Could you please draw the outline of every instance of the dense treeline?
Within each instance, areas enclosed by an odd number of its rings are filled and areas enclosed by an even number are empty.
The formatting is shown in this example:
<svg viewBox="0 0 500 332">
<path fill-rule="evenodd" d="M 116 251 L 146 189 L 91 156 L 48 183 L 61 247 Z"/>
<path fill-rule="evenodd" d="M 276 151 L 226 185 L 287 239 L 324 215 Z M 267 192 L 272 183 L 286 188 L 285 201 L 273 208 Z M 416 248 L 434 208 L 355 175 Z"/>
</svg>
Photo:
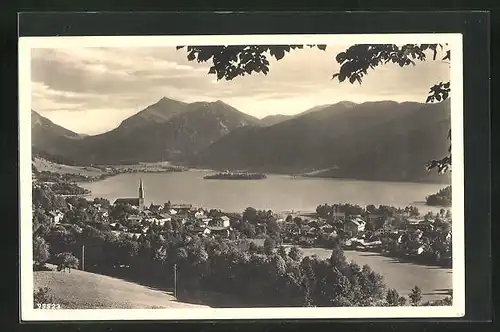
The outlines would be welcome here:
<svg viewBox="0 0 500 332">
<path fill-rule="evenodd" d="M 447 207 L 452 205 L 452 191 L 451 186 L 447 186 L 436 193 L 428 196 L 426 198 L 426 204 L 432 206 L 442 206 Z"/>
</svg>

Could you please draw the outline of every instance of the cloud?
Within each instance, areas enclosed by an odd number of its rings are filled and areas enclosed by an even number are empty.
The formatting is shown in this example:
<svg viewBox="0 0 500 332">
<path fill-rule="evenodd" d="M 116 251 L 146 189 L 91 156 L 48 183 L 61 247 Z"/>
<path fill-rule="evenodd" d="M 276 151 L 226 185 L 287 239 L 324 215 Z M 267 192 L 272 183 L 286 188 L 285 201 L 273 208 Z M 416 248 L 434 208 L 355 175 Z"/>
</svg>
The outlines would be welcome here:
<svg viewBox="0 0 500 332">
<path fill-rule="evenodd" d="M 186 58 L 186 51 L 182 49 L 178 51 L 173 47 L 132 48 L 128 47 L 93 47 L 49 49 L 32 49 L 32 107 L 55 122 L 79 132 L 92 133 L 98 131 L 91 121 L 100 121 L 99 130 L 104 131 L 117 126 L 121 120 L 157 101 L 164 96 L 186 102 L 222 100 L 245 112 L 258 117 L 279 113 L 294 114 L 319 104 L 332 103 L 343 100 L 358 102 L 383 99 L 424 101 L 430 86 L 437 82 L 449 79 L 449 65 L 438 61 L 429 61 L 403 68 L 390 64 L 379 67 L 369 73 L 360 85 L 330 79 L 339 68 L 334 55 L 346 49 L 348 45 L 328 46 L 326 51 L 308 48 L 291 52 L 279 61 L 270 58 L 270 71 L 268 75 L 256 74 L 237 78 L 231 81 L 217 81 L 214 75 L 208 75 L 209 63 L 190 62 Z M 86 117 L 85 121 L 78 121 L 82 116 Z"/>
</svg>

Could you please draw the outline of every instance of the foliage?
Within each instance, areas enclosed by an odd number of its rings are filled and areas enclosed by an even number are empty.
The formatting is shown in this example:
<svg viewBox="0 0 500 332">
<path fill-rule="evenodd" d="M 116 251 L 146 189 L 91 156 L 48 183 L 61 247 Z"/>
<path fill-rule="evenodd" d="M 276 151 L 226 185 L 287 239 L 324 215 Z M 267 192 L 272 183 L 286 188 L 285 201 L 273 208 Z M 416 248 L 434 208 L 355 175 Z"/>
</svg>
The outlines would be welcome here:
<svg viewBox="0 0 500 332">
<path fill-rule="evenodd" d="M 49 246 L 44 239 L 38 236 L 35 236 L 33 240 L 33 260 L 35 263 L 35 267 L 40 267 L 44 265 L 48 260 L 50 256 L 49 251 Z"/>
<path fill-rule="evenodd" d="M 414 306 L 420 305 L 419 304 L 422 298 L 422 294 L 421 289 L 417 286 L 416 286 L 411 290 L 411 294 L 409 296 L 411 305 Z"/>
<path fill-rule="evenodd" d="M 267 58 L 267 54 L 278 60 L 282 59 L 289 51 L 296 49 L 302 49 L 304 45 L 275 45 L 271 46 L 259 45 L 231 45 L 227 46 L 178 46 L 177 49 L 187 48 L 187 59 L 191 61 L 196 60 L 199 62 L 206 62 L 211 60 L 213 64 L 210 68 L 208 73 L 216 75 L 218 80 L 224 79 L 231 80 L 235 77 L 249 75 L 255 72 L 266 74 L 269 72 L 269 61 Z M 326 50 L 326 45 L 310 45 L 310 47 L 317 47 L 322 50 Z"/>
<path fill-rule="evenodd" d="M 426 204 L 432 206 L 451 206 L 452 202 L 452 192 L 451 185 L 440 190 L 436 193 L 428 196 L 426 198 Z"/>
<path fill-rule="evenodd" d="M 431 52 L 433 60 L 451 61 L 451 50 L 444 48 L 448 45 L 436 44 L 407 44 L 403 45 L 387 44 L 356 44 L 337 54 L 335 59 L 341 65 L 338 73 L 333 74 L 332 79 L 336 79 L 340 82 L 347 80 L 352 84 L 356 82 L 361 84 L 364 76 L 368 74 L 368 70 L 389 63 L 397 64 L 401 67 L 416 65 L 416 61 L 425 61 L 428 57 L 428 53 Z M 231 80 L 239 76 L 251 75 L 253 73 L 262 73 L 266 75 L 269 71 L 269 64 L 268 56 L 274 57 L 277 61 L 281 59 L 292 50 L 303 49 L 304 45 L 276 45 L 272 46 L 258 45 L 234 45 L 224 46 L 178 46 L 177 49 L 187 49 L 187 60 L 202 62 L 212 61 L 212 65 L 207 73 L 217 75 L 217 80 L 225 79 Z M 450 82 L 441 82 L 431 87 L 426 102 L 443 101 L 449 97 L 450 91 Z M 439 160 L 432 160 L 425 166 L 429 170 L 437 168 L 440 173 L 448 171 L 451 167 L 451 144 L 447 155 Z M 311 48 L 315 47 L 326 51 L 327 45 L 307 45 Z M 451 142 L 451 129 L 447 135 Z M 439 50 L 445 54 L 438 56 Z"/>
<path fill-rule="evenodd" d="M 288 255 L 293 261 L 300 262 L 302 259 L 303 258 L 303 254 L 299 247 L 295 246 L 293 246 L 290 250 L 288 254 Z"/>
<path fill-rule="evenodd" d="M 269 237 L 265 239 L 264 244 L 265 253 L 267 254 L 271 254 L 273 253 L 276 246 L 276 242 L 271 238 Z"/>
<path fill-rule="evenodd" d="M 77 269 L 79 266 L 79 260 L 69 252 L 64 252 L 56 255 L 57 266 L 57 270 L 60 271 L 67 269 L 71 272 L 71 268 Z"/>
<path fill-rule="evenodd" d="M 34 290 L 33 292 L 34 308 L 37 309 L 38 305 L 55 303 L 55 299 L 53 295 L 52 296 L 52 291 L 49 287 L 45 287 L 41 288 L 41 287 L 37 289 L 39 290 Z"/>
<path fill-rule="evenodd" d="M 67 204 L 63 198 L 55 194 L 53 190 L 48 186 L 42 185 L 40 186 L 33 186 L 32 191 L 32 198 L 34 207 L 38 207 L 44 209 L 45 211 L 60 210 L 67 210 Z"/>
</svg>

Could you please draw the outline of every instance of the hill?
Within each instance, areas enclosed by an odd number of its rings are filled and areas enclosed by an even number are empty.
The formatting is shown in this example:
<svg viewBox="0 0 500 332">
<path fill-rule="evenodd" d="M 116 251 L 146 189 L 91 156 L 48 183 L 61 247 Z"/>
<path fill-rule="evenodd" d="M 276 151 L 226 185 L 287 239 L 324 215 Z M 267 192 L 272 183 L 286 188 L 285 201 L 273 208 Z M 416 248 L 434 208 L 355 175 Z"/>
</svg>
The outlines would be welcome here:
<svg viewBox="0 0 500 332">
<path fill-rule="evenodd" d="M 381 102 L 367 102 L 359 105 L 344 102 L 332 105 L 328 105 L 269 127 L 244 128 L 227 135 L 192 158 L 192 163 L 205 167 L 221 169 L 244 169 L 261 172 L 296 173 L 316 172 L 310 176 L 349 178 L 367 180 L 418 181 L 447 182 L 450 178 L 426 172 L 424 166 L 430 159 L 439 158 L 446 153 L 449 144 L 445 137 L 450 126 L 450 106 L 449 101 L 437 104 L 423 104 L 411 102 L 399 103 L 391 101 Z"/>
<path fill-rule="evenodd" d="M 66 159 L 65 157 L 67 150 L 71 148 L 75 141 L 82 139 L 80 135 L 56 124 L 47 118 L 32 110 L 31 113 L 31 135 L 33 154 L 45 154 L 45 156 L 50 156 L 54 159 Z"/>
<path fill-rule="evenodd" d="M 270 115 L 260 119 L 260 124 L 264 126 L 271 126 L 276 124 L 287 120 L 292 118 L 293 116 L 278 114 L 274 115 Z"/>
<path fill-rule="evenodd" d="M 206 306 L 178 302 L 171 294 L 160 290 L 153 289 L 134 283 L 115 278 L 110 277 L 78 270 L 72 270 L 71 273 L 66 272 L 48 271 L 38 271 L 34 272 L 34 289 L 41 287 L 49 287 L 55 298 L 56 303 L 59 303 L 63 309 L 141 309 L 164 308 L 202 308 Z"/>
<path fill-rule="evenodd" d="M 53 173 L 64 174 L 75 174 L 92 177 L 99 176 L 105 173 L 101 169 L 93 167 L 87 166 L 80 166 L 66 165 L 62 163 L 58 163 L 38 157 L 34 157 L 32 161 L 32 165 L 36 168 L 36 170 L 41 172 L 46 171 Z"/>
<path fill-rule="evenodd" d="M 241 112 L 221 101 L 188 103 L 162 98 L 161 100 L 125 120 L 115 129 L 99 135 L 81 137 L 77 140 L 62 139 L 45 148 L 43 152 L 54 153 L 82 165 L 97 164 L 127 164 L 141 162 L 168 160 L 183 160 L 188 156 L 198 152 L 236 128 L 249 125 L 259 125 L 259 120 Z"/>
</svg>

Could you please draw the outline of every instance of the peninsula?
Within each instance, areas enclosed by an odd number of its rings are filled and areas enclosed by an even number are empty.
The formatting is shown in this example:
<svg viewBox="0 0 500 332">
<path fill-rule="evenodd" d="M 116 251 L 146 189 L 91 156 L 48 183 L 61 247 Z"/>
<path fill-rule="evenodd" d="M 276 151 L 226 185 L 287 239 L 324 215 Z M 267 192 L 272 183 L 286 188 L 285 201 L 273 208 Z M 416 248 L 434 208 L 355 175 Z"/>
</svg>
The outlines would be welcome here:
<svg viewBox="0 0 500 332">
<path fill-rule="evenodd" d="M 265 179 L 267 178 L 266 174 L 262 173 L 257 173 L 235 172 L 231 172 L 225 171 L 227 172 L 216 173 L 218 174 L 207 175 L 202 178 L 206 179 L 210 179 L 231 180 L 256 180 Z"/>
</svg>

